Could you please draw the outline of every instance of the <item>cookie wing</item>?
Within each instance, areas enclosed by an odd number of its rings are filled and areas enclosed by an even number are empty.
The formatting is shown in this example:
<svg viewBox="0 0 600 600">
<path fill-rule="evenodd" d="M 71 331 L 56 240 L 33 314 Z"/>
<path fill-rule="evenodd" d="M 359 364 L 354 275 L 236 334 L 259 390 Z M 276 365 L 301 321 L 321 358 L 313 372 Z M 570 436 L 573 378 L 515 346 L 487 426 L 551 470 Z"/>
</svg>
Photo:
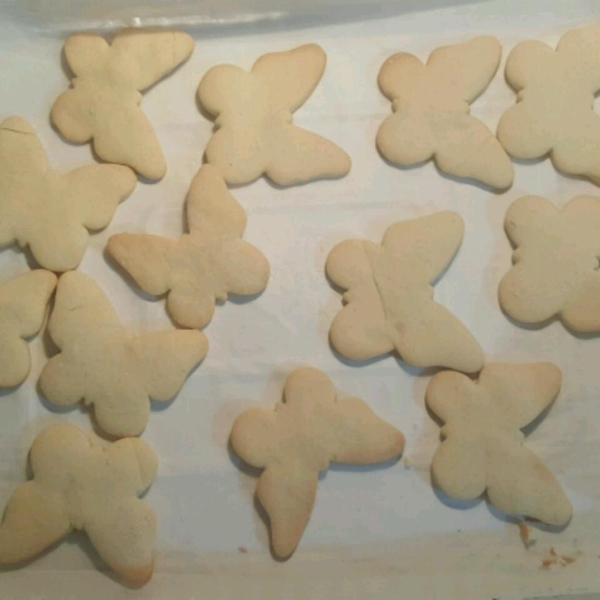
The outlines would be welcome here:
<svg viewBox="0 0 600 600">
<path fill-rule="evenodd" d="M 276 463 L 266 469 L 260 477 L 256 491 L 257 497 L 269 516 L 271 532 L 271 543 L 274 554 L 280 558 L 288 558 L 294 551 L 301 537 L 312 512 L 315 500 L 318 481 L 318 471 L 308 468 L 302 461 L 290 463 Z"/>
<path fill-rule="evenodd" d="M 110 103 L 98 97 L 97 89 L 86 82 L 75 80 L 74 87 L 64 92 L 56 99 L 51 112 L 52 120 L 62 135 L 68 140 L 75 143 L 85 143 L 93 139 L 94 149 L 99 157 L 108 162 L 129 166 L 144 177 L 153 180 L 161 179 L 166 172 L 166 163 L 159 143 L 151 123 L 139 106 L 139 93 L 132 91 L 129 98 L 111 98 Z"/>
<path fill-rule="evenodd" d="M 0 125 L 0 167 L 2 174 L 0 202 L 0 245 L 7 245 L 13 243 L 18 237 L 16 230 L 22 218 L 20 205 L 13 207 L 9 199 L 13 196 L 20 197 L 24 185 L 29 185 L 38 177 L 42 176 L 48 169 L 46 157 L 42 146 L 32 127 L 23 119 L 19 117 L 11 117 L 4 120 Z"/>
<path fill-rule="evenodd" d="M 511 162 L 503 148 L 488 127 L 475 117 L 468 115 L 456 115 L 452 117 L 452 136 L 437 138 L 434 156 L 439 169 L 458 177 L 475 179 L 497 189 L 507 188 L 512 184 L 514 177 L 514 169 Z"/>
<path fill-rule="evenodd" d="M 30 371 L 30 354 L 28 343 L 23 339 L 34 335 L 41 329 L 46 313 L 47 306 L 56 286 L 56 276 L 48 271 L 36 270 L 15 278 L 0 287 L 0 328 L 3 332 L 0 342 L 0 387 L 11 387 L 22 383 Z"/>
<path fill-rule="evenodd" d="M 442 79 L 447 86 L 459 90 L 463 99 L 470 103 L 486 89 L 497 70 L 500 62 L 502 49 L 498 40 L 491 36 L 480 36 L 459 44 L 444 46 L 436 49 L 430 54 L 427 64 L 427 69 L 433 70 L 438 78 Z"/>
<path fill-rule="evenodd" d="M 158 401 L 166 401 L 172 399 L 178 392 L 192 369 L 200 363 L 208 352 L 208 342 L 206 338 L 201 332 L 193 330 L 171 330 L 150 333 L 140 336 L 131 342 L 131 347 L 139 363 L 139 377 L 146 390 L 149 397 Z"/>
<path fill-rule="evenodd" d="M 106 432 L 116 437 L 137 436 L 145 430 L 150 410 L 150 399 L 165 401 L 174 397 L 182 386 L 190 372 L 204 357 L 207 351 L 207 340 L 201 332 L 173 330 L 148 334 L 129 340 L 123 354 L 124 364 L 117 363 L 110 357 L 98 356 L 97 372 L 89 373 L 89 362 L 78 362 L 71 346 L 70 352 L 62 352 L 50 359 L 43 369 L 40 379 L 40 386 L 43 393 L 51 402 L 61 406 L 73 405 L 83 399 L 89 405 L 93 405 L 97 423 Z M 88 337 L 79 344 L 93 344 L 94 337 Z"/>
<path fill-rule="evenodd" d="M 270 53 L 262 56 L 255 63 L 252 69 L 252 73 L 260 78 L 261 82 L 268 88 L 269 98 L 278 105 L 286 107 L 291 113 L 297 110 L 310 96 L 322 78 L 326 65 L 327 57 L 322 48 L 316 44 L 308 44 L 284 52 Z"/>
<path fill-rule="evenodd" d="M 426 390 L 425 399 L 427 406 L 435 415 L 441 419 L 443 423 L 447 423 L 468 401 L 469 397 L 472 397 L 475 389 L 475 383 L 468 377 L 460 373 L 453 371 L 443 371 L 433 376 L 428 385 Z"/>
<path fill-rule="evenodd" d="M 350 158 L 347 153 L 334 143 L 319 135 L 288 123 L 284 123 L 274 134 L 275 138 L 272 145 L 273 151 L 269 153 L 269 159 L 264 173 L 278 185 L 287 186 L 325 178 L 341 178 L 349 172 L 351 165 Z"/>
<path fill-rule="evenodd" d="M 157 526 L 156 515 L 147 503 L 134 496 L 101 506 L 86 520 L 85 529 L 94 547 L 105 562 L 128 583 L 141 586 L 151 578 L 154 568 L 154 548 Z"/>
<path fill-rule="evenodd" d="M 408 166 L 429 160 L 434 156 L 436 149 L 436 137 L 431 129 L 424 120 L 418 120 L 403 111 L 398 111 L 387 117 L 379 127 L 376 138 L 376 146 L 385 159 L 401 166 Z"/>
<path fill-rule="evenodd" d="M 192 181 L 187 198 L 187 217 L 190 233 L 205 240 L 228 235 L 241 238 L 245 229 L 247 219 L 245 211 L 229 191 L 225 182 L 218 169 L 210 164 L 202 166 Z"/>
<path fill-rule="evenodd" d="M 387 461 L 399 456 L 404 448 L 404 436 L 399 430 L 377 416 L 366 403 L 357 398 L 344 398 L 333 405 L 329 416 L 330 420 L 329 429 L 333 445 L 332 461 L 350 464 L 371 464 Z"/>
<path fill-rule="evenodd" d="M 401 328 L 394 337 L 394 345 L 399 354 L 407 363 L 419 367 L 441 366 L 469 373 L 477 372 L 482 368 L 485 362 L 485 358 L 482 348 L 472 334 L 460 320 L 447 309 L 434 301 L 425 299 L 410 314 L 406 314 Z"/>
<path fill-rule="evenodd" d="M 557 480 L 536 455 L 524 446 L 519 444 L 504 445 L 488 454 L 487 494 L 491 503 L 499 509 L 509 514 L 527 516 L 555 526 L 563 526 L 570 520 L 572 513 L 572 506 Z"/>
<path fill-rule="evenodd" d="M 451 435 L 443 440 L 433 456 L 431 468 L 432 482 L 436 487 L 452 498 L 460 500 L 470 500 L 478 497 L 485 492 L 487 483 L 486 447 L 475 439 L 462 438 L 458 435 Z"/>
<path fill-rule="evenodd" d="M 240 458 L 250 465 L 259 468 L 264 468 L 279 455 L 282 440 L 277 424 L 277 414 L 275 410 L 263 408 L 252 408 L 245 411 L 235 419 L 230 436 L 230 440 L 233 448 Z"/>
<path fill-rule="evenodd" d="M 494 403 L 502 407 L 502 412 L 508 421 L 514 423 L 516 427 L 523 428 L 541 414 L 556 398 L 561 388 L 562 375 L 560 369 L 551 363 L 508 364 L 499 363 L 489 363 L 481 372 L 478 385 L 485 389 Z"/>
<path fill-rule="evenodd" d="M 432 283 L 441 275 L 453 258 L 461 244 L 464 232 L 464 223 L 459 214 L 451 211 L 441 211 L 436 213 L 415 219 L 395 223 L 387 229 L 383 238 L 382 246 L 396 258 L 414 265 L 414 270 L 421 273 L 424 281 Z"/>
<path fill-rule="evenodd" d="M 35 481 L 30 481 L 17 487 L 13 493 L 7 505 L 3 520 L 0 526 L 0 564 L 13 564 L 32 558 L 66 536 L 71 531 L 71 525 L 66 507 L 61 494 L 42 487 Z"/>
<path fill-rule="evenodd" d="M 182 31 L 166 31 L 141 29 L 126 29 L 116 34 L 111 45 L 112 60 L 115 65 L 127 65 L 128 68 L 122 68 L 122 76 L 126 82 L 130 82 L 136 89 L 142 91 L 158 81 L 190 57 L 194 48 L 194 41 L 192 37 Z"/>
<path fill-rule="evenodd" d="M 381 300 L 373 281 L 368 281 L 344 295 L 345 307 L 340 310 L 333 320 L 329 332 L 330 341 L 334 348 L 342 355 L 352 360 L 365 360 L 386 354 L 394 350 L 393 336 L 388 332 L 389 327 Z"/>
<path fill-rule="evenodd" d="M 343 302 L 347 305 L 334 317 L 329 334 L 331 343 L 339 353 L 352 360 L 364 360 L 385 354 L 392 351 L 394 347 L 392 339 L 387 330 L 386 314 L 373 278 L 373 270 L 368 254 L 379 251 L 377 245 L 361 240 L 346 240 L 336 245 L 329 254 L 326 263 L 326 272 L 332 283 L 349 291 L 343 295 Z"/>
<path fill-rule="evenodd" d="M 83 167 L 64 175 L 66 185 L 60 193 L 64 194 L 62 201 L 52 212 L 50 207 L 45 207 L 46 219 L 43 227 L 31 228 L 27 240 L 37 261 L 46 268 L 59 272 L 75 269 L 82 260 L 89 241 L 88 229 L 97 230 L 106 227 L 112 218 L 118 203 L 128 196 L 134 188 L 137 181 L 132 171 L 126 167 L 115 165 L 97 165 L 89 167 Z"/>
<path fill-rule="evenodd" d="M 69 271 L 61 276 L 58 283 L 54 307 L 48 325 L 50 335 L 60 349 L 70 344 L 87 343 L 93 340 L 99 325 L 105 329 L 122 329 L 123 327 L 110 303 L 102 290 L 92 278 L 78 271 Z"/>
<path fill-rule="evenodd" d="M 134 280 L 139 287 L 147 293 L 158 296 L 167 293 L 171 286 L 171 272 L 173 267 L 174 251 L 178 242 L 152 234 L 139 234 L 122 233 L 111 236 L 107 245 L 108 252 L 116 261 Z"/>
</svg>

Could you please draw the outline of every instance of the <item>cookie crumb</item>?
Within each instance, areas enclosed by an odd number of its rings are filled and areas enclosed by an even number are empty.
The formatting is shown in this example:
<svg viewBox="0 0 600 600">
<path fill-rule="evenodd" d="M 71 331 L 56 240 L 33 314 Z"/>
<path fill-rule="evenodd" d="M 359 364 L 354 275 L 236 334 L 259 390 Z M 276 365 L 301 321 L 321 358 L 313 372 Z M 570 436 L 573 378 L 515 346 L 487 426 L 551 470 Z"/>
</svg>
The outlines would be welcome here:
<svg viewBox="0 0 600 600">
<path fill-rule="evenodd" d="M 523 520 L 518 523 L 519 529 L 520 537 L 524 545 L 527 550 L 537 542 L 537 540 L 533 534 L 532 530 L 531 530 Z"/>
</svg>

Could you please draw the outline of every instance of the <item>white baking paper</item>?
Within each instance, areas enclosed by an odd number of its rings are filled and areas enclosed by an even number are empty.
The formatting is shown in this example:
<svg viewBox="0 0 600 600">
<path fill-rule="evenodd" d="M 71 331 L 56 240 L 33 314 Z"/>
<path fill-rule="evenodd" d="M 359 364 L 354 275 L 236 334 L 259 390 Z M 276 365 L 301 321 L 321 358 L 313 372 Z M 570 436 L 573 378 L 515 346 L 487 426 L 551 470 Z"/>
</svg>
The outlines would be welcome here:
<svg viewBox="0 0 600 600">
<path fill-rule="evenodd" d="M 11 600 L 122 599 L 362 599 L 366 598 L 449 599 L 534 598 L 600 592 L 600 339 L 576 338 L 559 323 L 525 329 L 509 321 L 498 308 L 497 285 L 510 264 L 511 249 L 503 230 L 503 215 L 512 201 L 524 194 L 541 194 L 561 206 L 577 194 L 599 192 L 591 183 L 557 174 L 548 160 L 516 165 L 515 185 L 504 195 L 441 175 L 432 164 L 404 170 L 385 164 L 374 147 L 375 134 L 391 103 L 377 89 L 376 80 L 381 63 L 395 51 L 410 51 L 425 59 L 433 48 L 481 34 L 495 34 L 504 46 L 504 58 L 515 43 L 531 36 L 554 44 L 567 29 L 597 21 L 600 1 L 500 1 L 420 9 L 418 3 L 362 3 L 359 20 L 353 10 L 310 20 L 257 19 L 256 24 L 188 27 L 198 43 L 189 62 L 144 95 L 142 107 L 154 125 L 168 161 L 168 176 L 157 184 L 140 183 L 106 230 L 93 236 L 81 268 L 101 284 L 124 323 L 138 332 L 172 327 L 161 301 L 148 301 L 102 254 L 109 235 L 126 230 L 178 236 L 183 228 L 183 202 L 189 183 L 199 167 L 213 125 L 198 110 L 194 93 L 203 74 L 214 64 L 229 62 L 248 68 L 261 54 L 317 41 L 328 53 L 328 67 L 321 83 L 294 121 L 337 142 L 349 152 L 354 164 L 347 178 L 280 190 L 263 180 L 233 191 L 249 215 L 246 239 L 261 249 L 271 261 L 272 275 L 266 292 L 250 302 L 234 300 L 219 307 L 206 331 L 211 351 L 172 403 L 154 408 L 145 435 L 160 457 L 159 476 L 145 498 L 157 511 L 160 526 L 154 579 L 139 591 L 128 590 L 113 580 L 82 535 L 76 534 L 22 569 L 0 569 L 0 598 Z M 412 368 L 391 356 L 359 365 L 342 360 L 328 347 L 328 327 L 342 303 L 323 275 L 328 250 L 344 238 L 364 237 L 377 241 L 392 222 L 447 209 L 459 211 L 467 226 L 460 253 L 436 287 L 436 297 L 470 327 L 491 359 L 556 362 L 565 380 L 559 399 L 526 441 L 558 477 L 574 506 L 573 522 L 560 533 L 530 528 L 537 542 L 526 550 L 514 523 L 508 523 L 484 501 L 460 505 L 431 489 L 428 465 L 439 442 L 439 428 L 424 409 L 423 395 L 431 372 Z M 251 500 L 257 478 L 228 453 L 227 440 L 232 421 L 245 407 L 277 403 L 285 377 L 298 365 L 312 365 L 325 371 L 343 393 L 359 396 L 407 435 L 406 456 L 398 463 L 375 468 L 335 466 L 321 479 L 315 509 L 295 556 L 283 564 L 269 555 L 267 531 Z M 67 171 L 93 160 L 89 147 L 66 144 L 48 124 L 51 103 L 69 84 L 60 59 L 64 29 L 76 29 L 78 13 L 60 27 L 48 2 L 26 2 L 5 8 L 0 39 L 0 118 L 19 113 L 36 128 L 53 167 Z M 89 413 L 79 409 L 58 413 L 38 397 L 35 384 L 48 354 L 56 351 L 45 334 L 31 342 L 34 365 L 29 379 L 18 390 L 0 395 L 0 511 L 15 485 L 24 480 L 27 451 L 36 434 L 48 424 L 67 421 L 90 427 Z M 489 88 L 471 109 L 492 128 L 515 97 L 503 78 L 502 67 Z M 0 252 L 0 282 L 28 269 L 27 254 L 11 247 Z M 129 24 L 133 3 L 122 2 L 125 14 L 106 21 Z M 97 15 L 102 13 L 100 2 L 79 2 Z M 168 19 L 173 6 L 165 4 L 163 17 Z M 552 561 L 552 553 L 572 559 Z M 89 21 L 82 11 L 81 28 Z"/>
</svg>

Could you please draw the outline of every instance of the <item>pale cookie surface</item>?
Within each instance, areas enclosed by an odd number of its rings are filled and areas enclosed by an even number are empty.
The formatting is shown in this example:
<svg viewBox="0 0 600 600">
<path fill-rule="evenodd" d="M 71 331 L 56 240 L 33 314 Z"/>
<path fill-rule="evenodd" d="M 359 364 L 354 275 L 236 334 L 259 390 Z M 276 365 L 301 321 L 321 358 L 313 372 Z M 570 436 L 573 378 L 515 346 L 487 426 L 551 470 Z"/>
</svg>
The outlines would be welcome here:
<svg viewBox="0 0 600 600">
<path fill-rule="evenodd" d="M 167 294 L 167 310 L 175 321 L 184 327 L 203 328 L 212 318 L 216 300 L 225 301 L 229 294 L 252 295 L 263 291 L 269 279 L 270 269 L 268 261 L 258 249 L 241 239 L 246 225 L 246 213 L 230 193 L 216 168 L 210 165 L 203 165 L 192 182 L 187 198 L 187 216 L 190 232 L 176 241 L 154 235 L 121 233 L 111 237 L 107 246 L 109 252 L 145 292 L 155 295 Z"/>
<path fill-rule="evenodd" d="M 256 494 L 270 519 L 272 550 L 277 557 L 286 558 L 294 552 L 313 509 L 320 472 L 327 469 L 331 461 L 352 464 L 373 464 L 393 459 L 403 453 L 404 437 L 400 431 L 375 415 L 365 402 L 356 398 L 339 398 L 332 383 L 326 375 L 314 368 L 299 368 L 286 379 L 283 401 L 273 409 L 261 408 L 250 409 L 241 414 L 234 423 L 230 440 L 235 451 L 247 464 L 264 469 L 258 482 Z"/>
<path fill-rule="evenodd" d="M 256 61 L 250 73 L 232 65 L 215 66 L 205 74 L 198 88 L 199 101 L 207 111 L 216 116 L 217 131 L 211 138 L 206 148 L 207 161 L 219 168 L 228 184 L 245 184 L 264 174 L 278 185 L 292 185 L 317 179 L 341 177 L 347 174 L 351 165 L 349 156 L 338 146 L 322 137 L 292 124 L 292 115 L 310 96 L 324 73 L 327 56 L 317 44 L 309 44 L 284 52 L 266 54 Z"/>
<path fill-rule="evenodd" d="M 484 354 L 477 341 L 463 324 L 444 307 L 434 301 L 432 284 L 444 271 L 459 248 L 464 232 L 463 221 L 458 214 L 446 211 L 407 221 L 398 222 L 387 228 L 381 245 L 365 240 L 347 240 L 334 247 L 326 261 L 326 273 L 334 284 L 348 291 L 343 296 L 344 307 L 333 320 L 330 330 L 330 340 L 335 349 L 344 356 L 353 360 L 369 359 L 396 350 L 407 363 L 418 367 L 443 366 L 467 372 L 476 372 L 484 365 Z"/>
<path fill-rule="evenodd" d="M 143 431 L 149 418 L 150 400 L 167 401 L 177 394 L 189 373 L 206 355 L 208 346 L 205 336 L 199 331 L 168 330 L 135 335 L 123 326 L 103 292 L 93 280 L 84 274 L 75 271 L 64 274 L 59 280 L 54 308 L 48 326 L 49 333 L 61 352 L 49 360 L 41 373 L 40 388 L 46 398 L 56 405 L 69 406 L 84 400 L 87 405 L 93 404 L 98 425 L 107 433 L 118 437 L 140 435 Z"/>
<path fill-rule="evenodd" d="M 506 79 L 517 92 L 517 104 L 506 111 L 499 122 L 497 134 L 499 140 L 510 155 L 523 159 L 531 159 L 543 157 L 549 153 L 555 168 L 569 174 L 587 176 L 600 186 L 600 116 L 594 111 L 594 96 L 600 89 L 600 26 L 571 30 L 561 38 L 556 50 L 541 41 L 531 40 L 519 43 L 511 52 L 506 63 Z"/>
<path fill-rule="evenodd" d="M 462 374 L 448 371 L 439 373 L 433 377 L 426 391 L 426 404 L 445 424 L 440 432 L 444 439 L 433 457 L 432 466 L 433 483 L 451 497 L 463 500 L 475 499 L 486 492 L 490 503 L 505 513 L 530 517 L 555 526 L 565 525 L 571 519 L 572 507 L 556 479 L 535 454 L 523 445 L 524 435 L 520 430 L 537 418 L 555 399 L 561 388 L 561 371 L 552 363 L 536 363 L 520 365 L 488 363 L 481 372 L 477 382 Z"/>
<path fill-rule="evenodd" d="M 76 268 L 83 257 L 88 243 L 89 235 L 88 230 L 98 230 L 107 226 L 111 220 L 118 204 L 132 192 L 137 182 L 135 175 L 129 168 L 118 165 L 94 165 L 82 167 L 65 174 L 51 170 L 40 142 L 31 126 L 21 117 L 9 117 L 0 124 L 0 246 L 17 243 L 23 247 L 28 244 L 34 257 L 42 267 L 54 271 L 64 271 Z"/>
<path fill-rule="evenodd" d="M 508 236 L 516 249 L 513 254 L 513 266 L 499 284 L 499 299 L 502 309 L 514 319 L 528 323 L 540 323 L 557 315 L 570 329 L 579 332 L 600 332 L 600 197 L 580 196 L 573 199 L 561 210 L 542 197 L 528 196 L 516 200 L 508 210 L 505 219 L 505 228 Z"/>
<path fill-rule="evenodd" d="M 25 380 L 31 369 L 30 351 L 26 339 L 38 333 L 42 327 L 46 313 L 48 303 L 56 286 L 57 278 L 53 273 L 43 270 L 35 270 L 16 277 L 0 286 L 0 387 L 11 387 L 19 385 Z"/>
<path fill-rule="evenodd" d="M 508 188 L 513 182 L 514 170 L 508 157 L 494 135 L 484 123 L 469 114 L 469 105 L 486 89 L 497 70 L 501 56 L 501 47 L 497 39 L 492 37 L 478 37 L 463 43 L 439 48 L 432 52 L 425 65 L 412 54 L 398 53 L 386 60 L 379 73 L 378 81 L 381 91 L 392 101 L 394 114 L 388 117 L 380 127 L 376 138 L 378 149 L 386 159 L 402 166 L 413 165 L 433 158 L 441 171 L 460 177 L 472 178 L 498 189 Z"/>
<path fill-rule="evenodd" d="M 93 140 L 94 149 L 99 157 L 106 161 L 130 166 L 141 175 L 152 180 L 162 179 L 166 172 L 166 162 L 152 126 L 139 106 L 142 97 L 140 92 L 151 86 L 188 59 L 193 50 L 194 40 L 183 32 L 140 29 L 126 29 L 116 34 L 110 45 L 100 35 L 78 34 L 67 38 L 64 47 L 64 53 L 70 68 L 75 76 L 70 89 L 59 96 L 52 107 L 51 118 L 61 134 L 70 142 L 83 143 Z"/>
<path fill-rule="evenodd" d="M 154 565 L 154 545 L 156 534 L 156 516 L 151 507 L 138 497 L 149 487 L 155 478 L 157 469 L 157 459 L 153 450 L 145 441 L 134 438 L 108 443 L 89 432 L 69 424 L 49 426 L 36 437 L 29 455 L 33 479 L 17 487 L 8 502 L 0 529 L 0 564 L 13 564 L 31 559 L 62 539 L 74 529 L 85 531 L 95 549 L 110 568 L 130 584 L 142 585 L 152 577 Z"/>
</svg>

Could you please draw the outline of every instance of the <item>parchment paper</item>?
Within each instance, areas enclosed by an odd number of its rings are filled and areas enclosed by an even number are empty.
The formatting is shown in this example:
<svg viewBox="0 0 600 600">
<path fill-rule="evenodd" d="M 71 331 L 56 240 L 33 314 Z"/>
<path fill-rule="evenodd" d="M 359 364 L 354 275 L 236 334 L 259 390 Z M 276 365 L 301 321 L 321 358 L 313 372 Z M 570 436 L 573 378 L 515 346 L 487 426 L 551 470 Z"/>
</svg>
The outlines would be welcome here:
<svg viewBox="0 0 600 600">
<path fill-rule="evenodd" d="M 521 194 L 541 194 L 561 206 L 577 194 L 600 192 L 591 183 L 557 174 L 548 160 L 516 165 L 515 185 L 504 195 L 441 175 L 432 164 L 404 170 L 386 164 L 374 149 L 377 126 L 392 109 L 375 84 L 380 65 L 394 51 L 410 51 L 425 59 L 433 48 L 484 33 L 498 36 L 506 54 L 519 40 L 535 37 L 554 44 L 567 29 L 597 21 L 600 5 L 596 0 L 463 3 L 421 11 L 412 4 L 374 4 L 357 19 L 352 11 L 333 20 L 325 9 L 321 20 L 257 21 L 255 25 L 187 27 L 198 39 L 191 61 L 146 93 L 141 104 L 157 131 L 168 162 L 168 174 L 160 184 L 139 183 L 133 195 L 120 206 L 109 228 L 93 236 L 81 269 L 100 282 L 123 321 L 137 332 L 172 327 L 161 301 L 148 301 L 102 254 L 109 235 L 125 230 L 176 236 L 182 231 L 184 194 L 199 165 L 213 124 L 198 111 L 194 93 L 202 76 L 212 65 L 229 62 L 248 68 L 260 54 L 318 41 L 328 53 L 328 69 L 311 99 L 295 114 L 295 122 L 338 142 L 353 158 L 352 172 L 344 179 L 279 190 L 263 180 L 233 191 L 249 214 L 246 239 L 260 248 L 271 261 L 272 275 L 266 292 L 250 302 L 235 300 L 219 307 L 206 331 L 211 351 L 172 404 L 154 409 L 144 436 L 160 456 L 159 476 L 145 498 L 158 513 L 160 526 L 154 579 L 142 590 L 130 591 L 112 580 L 81 533 L 19 570 L 0 570 L 0 599 L 174 599 L 443 598 L 528 598 L 600 592 L 600 339 L 577 339 L 556 322 L 544 327 L 523 328 L 509 321 L 497 307 L 497 285 L 510 264 L 511 248 L 502 228 L 505 210 Z M 556 362 L 563 371 L 564 383 L 559 399 L 526 441 L 558 477 L 575 507 L 571 525 L 560 533 L 531 528 L 537 542 L 527 550 L 519 539 L 519 530 L 482 501 L 459 505 L 431 489 L 428 466 L 439 441 L 439 428 L 424 409 L 423 393 L 432 372 L 410 368 L 392 356 L 358 365 L 340 360 L 328 346 L 328 325 L 341 306 L 340 296 L 327 282 L 323 269 L 327 253 L 337 242 L 353 236 L 378 240 L 392 222 L 445 209 L 458 210 L 466 222 L 466 234 L 458 255 L 436 287 L 436 297 L 469 326 L 491 359 Z M 408 438 L 403 461 L 378 468 L 333 467 L 321 480 L 314 512 L 296 554 L 286 563 L 275 562 L 269 555 L 267 529 L 251 500 L 257 475 L 242 468 L 227 449 L 228 432 L 236 415 L 250 405 L 272 405 L 280 398 L 283 381 L 294 367 L 307 364 L 324 370 L 342 392 L 364 398 L 378 414 L 400 427 Z M 51 128 L 48 115 L 53 100 L 69 83 L 59 59 L 64 32 L 17 7 L 5 7 L 0 40 L 0 117 L 21 114 L 36 128 L 53 167 L 67 171 L 93 160 L 89 147 L 68 145 Z M 0 395 L 0 511 L 15 485 L 25 478 L 27 451 L 37 432 L 49 424 L 66 420 L 90 427 L 90 414 L 78 408 L 61 414 L 39 399 L 35 384 L 48 354 L 57 351 L 45 334 L 31 342 L 34 365 L 29 379 L 18 390 Z M 503 79 L 503 65 L 488 90 L 473 106 L 473 112 L 493 128 L 515 97 Z M 0 282 L 28 269 L 27 254 L 10 247 L 0 252 Z M 574 561 L 550 561 L 551 550 Z"/>
</svg>

